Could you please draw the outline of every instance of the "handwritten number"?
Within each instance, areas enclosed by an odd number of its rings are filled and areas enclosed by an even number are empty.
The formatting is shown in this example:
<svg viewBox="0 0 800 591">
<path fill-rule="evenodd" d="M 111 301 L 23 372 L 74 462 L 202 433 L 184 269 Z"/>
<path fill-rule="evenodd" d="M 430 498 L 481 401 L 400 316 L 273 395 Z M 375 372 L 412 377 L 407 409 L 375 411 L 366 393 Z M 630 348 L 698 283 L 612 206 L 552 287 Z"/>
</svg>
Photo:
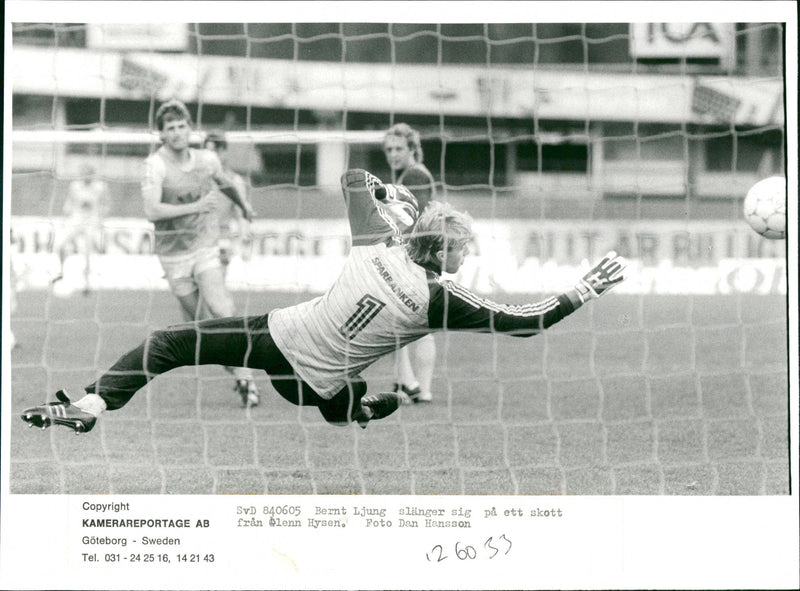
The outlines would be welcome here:
<svg viewBox="0 0 800 591">
<path fill-rule="evenodd" d="M 504 540 L 508 545 L 508 547 L 506 551 L 505 550 L 505 554 L 508 554 L 512 546 L 512 545 L 511 541 L 506 538 L 505 534 L 500 535 L 500 539 Z"/>
<path fill-rule="evenodd" d="M 499 551 L 496 547 L 492 545 L 492 542 L 493 538 L 489 537 L 486 541 L 484 545 L 487 548 L 494 551 L 493 552 L 491 556 L 488 557 L 491 559 L 495 557 Z"/>
<path fill-rule="evenodd" d="M 448 557 L 443 555 L 443 549 L 441 545 L 437 545 L 432 548 L 432 551 L 434 551 L 434 554 L 438 553 L 438 557 L 436 561 L 436 562 L 440 562 L 446 559 Z M 429 561 L 431 560 L 430 555 L 426 553 L 426 557 Z"/>
<path fill-rule="evenodd" d="M 501 551 L 503 546 L 505 546 L 504 554 L 509 554 L 513 543 L 503 534 L 498 538 L 490 537 L 486 539 L 483 545 L 483 547 L 492 553 L 487 557 L 493 560 Z M 455 555 L 461 561 L 478 559 L 478 553 L 474 546 L 468 545 L 463 545 L 459 540 L 454 546 Z M 432 548 L 430 553 L 426 553 L 426 559 L 430 562 L 441 562 L 449 557 L 444 554 L 442 545 L 437 544 Z"/>
<path fill-rule="evenodd" d="M 459 549 L 459 541 L 455 545 L 455 550 L 457 557 L 461 560 L 472 559 L 476 558 L 477 554 L 473 546 L 466 545 L 463 549 Z"/>
</svg>

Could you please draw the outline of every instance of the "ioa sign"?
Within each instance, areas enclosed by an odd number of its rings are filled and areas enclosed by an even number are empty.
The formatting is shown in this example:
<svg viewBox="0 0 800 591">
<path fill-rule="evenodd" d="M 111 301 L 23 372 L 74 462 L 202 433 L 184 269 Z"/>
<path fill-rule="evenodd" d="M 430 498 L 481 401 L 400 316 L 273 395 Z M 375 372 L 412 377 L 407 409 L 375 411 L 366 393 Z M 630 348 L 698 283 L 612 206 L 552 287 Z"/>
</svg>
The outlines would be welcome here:
<svg viewBox="0 0 800 591">
<path fill-rule="evenodd" d="M 733 54 L 735 34 L 734 23 L 700 23 L 631 23 L 630 28 L 630 51 L 634 58 L 718 58 L 725 63 Z"/>
</svg>

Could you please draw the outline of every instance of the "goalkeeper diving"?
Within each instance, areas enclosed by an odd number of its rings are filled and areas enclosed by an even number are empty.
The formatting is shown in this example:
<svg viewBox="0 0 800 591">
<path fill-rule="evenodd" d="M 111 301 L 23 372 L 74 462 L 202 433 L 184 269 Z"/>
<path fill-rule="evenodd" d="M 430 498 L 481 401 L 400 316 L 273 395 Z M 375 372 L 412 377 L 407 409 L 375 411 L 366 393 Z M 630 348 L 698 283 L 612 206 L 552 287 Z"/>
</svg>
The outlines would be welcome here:
<svg viewBox="0 0 800 591">
<path fill-rule="evenodd" d="M 265 371 L 278 394 L 295 405 L 316 406 L 327 422 L 336 425 L 358 424 L 365 428 L 370 421 L 390 416 L 404 400 L 397 392 L 369 393 L 362 372 L 378 360 L 433 331 L 501 332 L 518 338 L 537 335 L 624 280 L 625 261 L 611 251 L 567 292 L 525 305 L 505 305 L 482 298 L 441 275 L 459 271 L 473 236 L 469 215 L 441 202 L 431 202 L 420 215 L 415 198 L 405 186 L 385 184 L 368 172 L 357 168 L 343 173 L 341 182 L 353 244 L 340 274 L 325 294 L 305 302 L 254 316 L 211 319 L 185 323 L 152 332 L 142 343 L 126 353 L 93 383 L 85 387 L 85 395 L 72 403 L 68 393 L 59 389 L 55 400 L 23 411 L 21 420 L 43 429 L 55 424 L 67 427 L 79 433 L 91 431 L 101 413 L 120 409 L 154 377 L 181 366 L 204 365 L 242 366 Z"/>
</svg>

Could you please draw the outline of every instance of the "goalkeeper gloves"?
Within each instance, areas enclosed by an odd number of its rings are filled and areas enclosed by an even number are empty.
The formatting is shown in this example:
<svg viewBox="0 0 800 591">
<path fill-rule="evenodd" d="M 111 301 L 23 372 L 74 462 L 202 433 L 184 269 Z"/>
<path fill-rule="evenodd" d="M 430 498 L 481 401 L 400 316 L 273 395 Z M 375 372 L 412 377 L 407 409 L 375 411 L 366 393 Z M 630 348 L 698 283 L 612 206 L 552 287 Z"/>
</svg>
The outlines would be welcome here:
<svg viewBox="0 0 800 591">
<path fill-rule="evenodd" d="M 385 211 L 388 211 L 393 219 L 406 227 L 413 226 L 419 214 L 417 201 L 413 194 L 405 187 L 401 185 L 385 184 L 380 181 L 377 177 L 367 172 L 365 181 L 367 188 L 372 196 L 379 202 Z"/>
<path fill-rule="evenodd" d="M 366 171 L 361 171 L 365 176 L 364 181 L 367 189 L 373 198 L 382 201 L 386 199 L 387 192 L 384 183 L 376 176 Z"/>
<path fill-rule="evenodd" d="M 623 258 L 617 255 L 615 251 L 611 251 L 597 264 L 575 285 L 575 289 L 582 303 L 598 298 L 619 283 L 625 279 L 624 272 L 627 263 Z"/>
</svg>

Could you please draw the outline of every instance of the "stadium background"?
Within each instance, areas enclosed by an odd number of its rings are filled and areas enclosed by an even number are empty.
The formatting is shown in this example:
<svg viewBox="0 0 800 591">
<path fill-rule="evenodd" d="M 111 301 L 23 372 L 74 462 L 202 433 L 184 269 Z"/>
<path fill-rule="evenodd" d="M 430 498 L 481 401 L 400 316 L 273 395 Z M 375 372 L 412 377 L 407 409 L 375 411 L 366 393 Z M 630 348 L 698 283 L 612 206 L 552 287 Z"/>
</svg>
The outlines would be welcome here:
<svg viewBox="0 0 800 591">
<path fill-rule="evenodd" d="M 12 355 L 14 412 L 66 384 L 76 390 L 153 328 L 180 320 L 150 251 L 149 226 L 142 218 L 139 179 L 142 160 L 158 141 L 150 131 L 157 104 L 174 96 L 188 103 L 200 132 L 227 130 L 236 168 L 248 178 L 256 212 L 254 258 L 234 264 L 230 276 L 242 312 L 259 313 L 323 290 L 347 246 L 337 179 L 345 167 L 363 167 L 387 177 L 379 139 L 390 124 L 403 120 L 421 131 L 426 163 L 439 183 L 441 198 L 469 211 L 478 221 L 478 252 L 459 280 L 497 300 L 520 301 L 565 287 L 580 272 L 580 262 L 615 247 L 631 259 L 635 277 L 599 306 L 531 341 L 439 335 L 438 403 L 430 409 L 404 409 L 397 418 L 363 434 L 326 429 L 316 417 L 274 400 L 248 414 L 237 408 L 220 371 L 187 370 L 161 380 L 100 428 L 100 445 L 87 455 L 85 439 L 34 433 L 12 423 L 12 492 L 368 492 L 372 493 L 787 494 L 788 452 L 785 243 L 758 238 L 741 220 L 741 200 L 755 180 L 785 171 L 783 28 L 777 23 L 599 24 L 216 24 L 139 26 L 13 23 L 13 178 L 9 246 L 20 280 L 20 302 L 11 322 L 21 346 Z M 56 258 L 52 250 L 66 187 L 87 160 L 109 181 L 112 205 L 91 296 L 54 294 L 47 288 Z M 390 367 L 378 363 L 369 376 L 378 388 L 391 382 Z M 61 460 L 75 451 L 84 470 L 76 479 Z"/>
</svg>

